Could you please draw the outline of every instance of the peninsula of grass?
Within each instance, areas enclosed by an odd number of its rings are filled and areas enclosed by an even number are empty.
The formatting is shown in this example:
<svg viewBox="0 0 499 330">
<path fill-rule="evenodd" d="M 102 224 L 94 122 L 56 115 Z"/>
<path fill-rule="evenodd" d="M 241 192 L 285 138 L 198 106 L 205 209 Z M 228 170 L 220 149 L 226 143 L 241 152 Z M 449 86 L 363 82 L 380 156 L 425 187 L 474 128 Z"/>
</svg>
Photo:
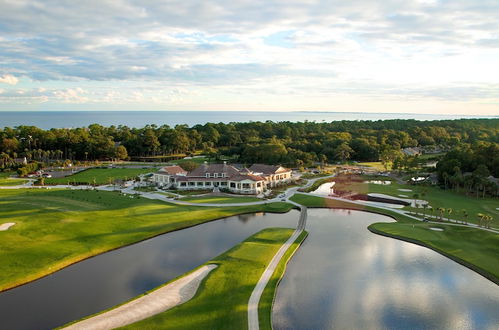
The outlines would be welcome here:
<svg viewBox="0 0 499 330">
<path fill-rule="evenodd" d="M 0 175 L 0 186 L 10 186 L 21 185 L 27 182 L 28 180 L 20 178 L 18 178 L 10 177 L 15 173 L 9 172 L 1 172 Z"/>
<path fill-rule="evenodd" d="M 185 197 L 180 200 L 187 201 L 193 203 L 208 203 L 222 204 L 239 203 L 258 202 L 263 200 L 255 197 L 243 196 L 204 196 L 200 197 Z"/>
<path fill-rule="evenodd" d="M 54 272 L 69 265 L 95 255 L 165 233 L 221 218 L 239 214 L 258 212 L 288 212 L 293 206 L 288 203 L 274 203 L 258 205 L 215 207 L 181 206 L 139 197 L 123 196 L 117 192 L 68 190 L 64 189 L 43 190 L 21 189 L 0 189 L 0 222 L 16 222 L 15 226 L 0 234 L 0 291 L 23 284 Z"/>
<path fill-rule="evenodd" d="M 228 251 L 207 263 L 218 265 L 201 284 L 195 297 L 189 301 L 172 309 L 121 329 L 246 329 L 248 325 L 247 310 L 247 305 L 250 295 L 265 269 L 279 249 L 289 238 L 295 230 L 282 228 L 268 228 L 257 233 Z M 281 277 L 285 267 L 279 267 L 280 272 L 276 271 L 273 278 L 265 292 L 265 311 L 270 313 L 268 300 L 272 298 L 277 283 L 275 279 Z M 303 239 L 302 235 L 293 246 L 291 250 L 295 250 Z M 266 323 L 261 325 L 261 329 L 271 329 Z"/>
<path fill-rule="evenodd" d="M 131 180 L 135 179 L 138 175 L 147 173 L 154 172 L 155 168 L 91 168 L 66 177 L 58 178 L 49 178 L 45 179 L 45 184 L 48 185 L 83 184 L 90 185 L 96 184 L 99 185 L 111 184 L 117 181 Z"/>
<path fill-rule="evenodd" d="M 499 285 L 499 234 L 468 227 L 454 226 L 426 223 L 406 224 L 408 223 L 374 223 L 367 228 L 374 233 L 417 244 L 431 249 L 473 270 L 494 282 Z M 433 227 L 438 227 L 444 229 L 443 231 L 436 231 L 429 229 Z"/>
</svg>

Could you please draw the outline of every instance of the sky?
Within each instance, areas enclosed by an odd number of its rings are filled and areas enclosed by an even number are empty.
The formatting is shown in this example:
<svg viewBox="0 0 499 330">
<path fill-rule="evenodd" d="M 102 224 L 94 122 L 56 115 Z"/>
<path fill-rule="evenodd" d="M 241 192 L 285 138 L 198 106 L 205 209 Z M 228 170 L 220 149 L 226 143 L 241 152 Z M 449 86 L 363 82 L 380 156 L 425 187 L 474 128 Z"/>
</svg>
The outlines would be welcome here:
<svg viewBox="0 0 499 330">
<path fill-rule="evenodd" d="M 217 1 L 191 0 L 88 0 L 82 1 L 66 0 L 0 0 L 0 111 L 31 110 L 228 110 L 255 111 L 342 111 L 490 115 L 499 115 L 499 0 L 494 0 L 340 0 L 221 0 Z"/>
</svg>

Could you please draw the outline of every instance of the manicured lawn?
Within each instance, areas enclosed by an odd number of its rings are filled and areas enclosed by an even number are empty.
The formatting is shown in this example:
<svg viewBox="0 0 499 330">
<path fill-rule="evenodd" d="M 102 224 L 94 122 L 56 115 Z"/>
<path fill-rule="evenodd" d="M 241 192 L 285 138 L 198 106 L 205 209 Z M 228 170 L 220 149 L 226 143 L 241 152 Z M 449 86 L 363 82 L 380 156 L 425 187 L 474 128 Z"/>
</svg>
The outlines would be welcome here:
<svg viewBox="0 0 499 330">
<path fill-rule="evenodd" d="M 252 202 L 263 201 L 260 199 L 255 197 L 241 196 L 243 197 L 233 196 L 235 197 L 229 196 L 205 196 L 203 197 L 186 197 L 181 199 L 182 201 L 186 201 L 194 203 L 224 203 L 222 204 L 228 203 L 226 204 L 235 203 L 241 203 Z"/>
<path fill-rule="evenodd" d="M 176 193 L 180 195 L 187 196 L 197 195 L 206 194 L 212 192 L 212 190 L 211 189 L 207 190 L 205 189 L 201 189 L 203 190 L 179 190 L 173 191 Z"/>
<path fill-rule="evenodd" d="M 425 246 L 461 263 L 494 281 L 497 284 L 499 284 L 499 234 L 493 233 L 472 228 L 430 224 L 424 223 L 409 224 L 399 223 L 377 223 L 369 226 L 369 229 L 374 232 Z M 445 231 L 438 231 L 430 230 L 429 227 L 436 227 L 443 228 Z"/>
<path fill-rule="evenodd" d="M 19 178 L 10 178 L 11 175 L 15 175 L 15 173 L 13 172 L 0 172 L 0 186 L 11 186 L 24 184 L 27 180 Z"/>
<path fill-rule="evenodd" d="M 363 162 L 355 164 L 358 165 L 371 167 L 379 171 L 385 171 L 385 169 L 384 165 L 380 162 Z M 388 166 L 388 170 L 390 170 L 391 166 Z"/>
<path fill-rule="evenodd" d="M 94 180 L 97 185 L 109 184 L 117 180 L 134 179 L 137 175 L 157 171 L 152 168 L 107 168 L 109 169 L 93 168 L 95 169 L 90 169 L 62 178 L 51 178 L 45 179 L 45 184 L 69 184 L 75 183 L 80 184 L 94 184 Z"/>
<path fill-rule="evenodd" d="M 0 190 L 0 223 L 15 221 L 16 225 L 0 234 L 0 291 L 41 277 L 85 258 L 167 232 L 187 227 L 208 221 L 237 214 L 256 212 L 288 212 L 293 206 L 287 203 L 231 207 L 211 207 L 179 206 L 159 201 L 120 195 L 116 192 L 65 190 L 42 190 L 18 189 L 16 190 Z"/>
<path fill-rule="evenodd" d="M 124 329 L 246 329 L 248 324 L 247 313 L 247 304 L 252 291 L 266 267 L 282 244 L 292 235 L 294 229 L 270 228 L 259 232 L 208 263 L 218 264 L 217 268 L 212 271 L 202 283 L 195 297 L 191 300 L 170 310 L 129 326 Z M 265 290 L 266 297 L 264 307 L 270 314 L 268 297 L 273 297 L 276 281 L 269 282 L 272 286 Z M 271 329 L 266 322 L 261 328 Z M 284 268 L 275 274 L 279 278 Z"/>
</svg>

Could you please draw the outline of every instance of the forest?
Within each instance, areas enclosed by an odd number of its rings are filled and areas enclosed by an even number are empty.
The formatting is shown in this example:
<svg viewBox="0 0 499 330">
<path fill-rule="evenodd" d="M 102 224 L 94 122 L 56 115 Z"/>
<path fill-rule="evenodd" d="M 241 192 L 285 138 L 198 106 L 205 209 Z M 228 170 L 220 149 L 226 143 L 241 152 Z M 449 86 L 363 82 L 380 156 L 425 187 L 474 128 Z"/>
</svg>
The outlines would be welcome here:
<svg viewBox="0 0 499 330">
<path fill-rule="evenodd" d="M 437 168 L 440 179 L 446 184 L 450 184 L 451 178 L 476 170 L 499 177 L 499 119 L 463 119 L 431 121 L 401 120 L 312 122 L 258 122 L 210 123 L 190 127 L 186 125 L 167 126 L 148 125 L 141 128 L 132 128 L 125 126 L 115 126 L 105 127 L 95 124 L 79 128 L 56 128 L 45 130 L 32 126 L 6 127 L 0 130 L 0 169 L 19 167 L 19 159 L 26 157 L 27 161 L 47 163 L 65 161 L 123 160 L 164 161 L 200 153 L 215 159 L 225 157 L 234 162 L 280 164 L 292 167 L 312 166 L 318 164 L 352 161 L 380 161 L 401 164 L 404 157 L 402 148 L 417 147 L 429 153 L 447 152 Z"/>
</svg>

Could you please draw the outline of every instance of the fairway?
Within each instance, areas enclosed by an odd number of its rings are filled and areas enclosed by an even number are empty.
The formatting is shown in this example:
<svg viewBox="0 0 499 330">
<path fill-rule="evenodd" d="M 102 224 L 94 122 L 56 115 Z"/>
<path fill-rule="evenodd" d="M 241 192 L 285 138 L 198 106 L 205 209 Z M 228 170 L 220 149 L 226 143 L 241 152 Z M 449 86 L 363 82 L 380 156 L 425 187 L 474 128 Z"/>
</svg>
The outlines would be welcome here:
<svg viewBox="0 0 499 330">
<path fill-rule="evenodd" d="M 247 304 L 252 291 L 264 270 L 280 247 L 293 233 L 294 229 L 270 228 L 259 232 L 218 257 L 208 262 L 207 264 L 218 264 L 217 268 L 211 272 L 201 285 L 195 297 L 191 300 L 170 310 L 123 328 L 131 329 L 246 329 L 248 324 L 247 311 Z M 278 278 L 282 277 L 285 267 L 284 262 L 275 273 L 265 290 L 260 307 L 260 314 L 270 315 L 271 304 Z M 287 260 L 305 237 L 307 233 L 303 233 L 290 248 L 288 253 L 284 259 Z M 264 317 L 261 329 L 271 329 L 269 317 Z"/>
<path fill-rule="evenodd" d="M 217 208 L 213 207 L 179 206 L 159 201 L 121 195 L 117 192 L 68 190 L 64 189 L 44 190 L 16 189 L 18 190 L 0 190 L 0 222 L 16 222 L 15 226 L 0 233 L 0 291 L 22 284 L 48 274 L 85 258 L 167 232 L 191 226 L 212 220 L 238 214 L 266 211 L 271 212 L 287 212 L 293 207 L 289 203 L 276 203 L 261 205 Z"/>
<path fill-rule="evenodd" d="M 0 172 L 0 186 L 9 186 L 20 185 L 26 183 L 28 180 L 20 178 L 11 178 L 10 176 L 16 174 L 13 172 Z"/>
<path fill-rule="evenodd" d="M 257 202 L 263 200 L 255 197 L 241 196 L 243 197 L 235 196 L 205 196 L 203 197 L 187 197 L 180 199 L 183 201 L 187 201 L 193 203 L 213 203 L 222 204 L 238 203 Z"/>
<path fill-rule="evenodd" d="M 94 183 L 98 185 L 110 184 L 118 180 L 134 180 L 138 175 L 157 171 L 155 168 L 93 168 L 62 178 L 51 178 L 45 179 L 45 184 L 51 185 L 62 184 L 64 185 L 69 184 L 85 184 L 90 185 Z"/>
</svg>

